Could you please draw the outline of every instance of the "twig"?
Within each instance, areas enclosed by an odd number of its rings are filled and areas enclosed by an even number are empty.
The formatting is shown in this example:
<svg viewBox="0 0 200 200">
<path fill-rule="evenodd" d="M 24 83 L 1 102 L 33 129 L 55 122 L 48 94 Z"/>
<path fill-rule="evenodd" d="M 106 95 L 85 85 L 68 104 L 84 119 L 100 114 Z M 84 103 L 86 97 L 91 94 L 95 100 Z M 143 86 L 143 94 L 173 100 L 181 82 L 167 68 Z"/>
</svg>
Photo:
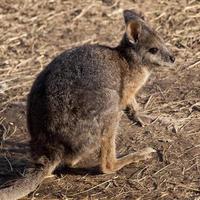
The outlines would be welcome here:
<svg viewBox="0 0 200 200">
<path fill-rule="evenodd" d="M 5 155 L 4 157 L 8 163 L 10 167 L 11 172 L 13 172 L 13 168 L 11 163 L 7 157 Z"/>
<path fill-rule="evenodd" d="M 168 167 L 174 164 L 174 162 L 173 162 L 169 164 L 159 170 L 152 175 L 155 175 L 166 169 Z"/>
<path fill-rule="evenodd" d="M 151 95 L 148 99 L 144 106 L 145 111 L 146 110 L 150 103 L 153 98 L 154 95 Z"/>
<path fill-rule="evenodd" d="M 185 188 L 183 189 L 191 190 L 196 192 L 200 192 L 200 189 L 194 188 L 191 187 L 180 183 L 170 182 L 172 181 L 166 181 L 167 183 L 176 185 L 178 187 Z"/>
<path fill-rule="evenodd" d="M 80 18 L 88 12 L 95 4 L 93 4 L 89 5 L 89 6 L 84 8 L 79 15 L 78 15 L 72 20 L 74 21 L 78 20 Z"/>
<path fill-rule="evenodd" d="M 83 191 L 70 195 L 68 196 L 72 197 L 80 194 L 86 193 L 96 188 L 101 186 L 114 180 L 118 178 L 118 176 L 117 176 L 113 178 L 103 182 L 95 186 Z"/>
<path fill-rule="evenodd" d="M 181 157 L 188 152 L 194 149 L 195 148 L 196 148 L 200 147 L 200 144 L 196 145 L 195 146 L 190 148 L 180 155 L 177 157 L 180 158 Z"/>
<path fill-rule="evenodd" d="M 188 66 L 187 69 L 190 69 L 198 65 L 199 63 L 200 65 L 200 60 L 199 60 L 194 63 Z"/>
</svg>

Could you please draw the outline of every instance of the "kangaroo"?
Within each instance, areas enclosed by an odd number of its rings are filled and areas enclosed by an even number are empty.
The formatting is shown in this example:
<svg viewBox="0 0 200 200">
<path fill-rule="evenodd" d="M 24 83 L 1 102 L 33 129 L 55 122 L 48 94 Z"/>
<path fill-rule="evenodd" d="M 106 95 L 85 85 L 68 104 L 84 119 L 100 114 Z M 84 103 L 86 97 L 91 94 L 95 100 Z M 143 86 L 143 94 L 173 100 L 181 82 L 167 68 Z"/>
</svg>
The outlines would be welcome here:
<svg viewBox="0 0 200 200">
<path fill-rule="evenodd" d="M 135 98 L 137 93 L 146 82 L 152 69 L 160 65 L 170 66 L 174 63 L 175 58 L 165 45 L 163 41 L 153 29 L 148 24 L 142 15 L 134 10 L 124 10 L 123 14 L 126 28 L 121 41 L 118 46 L 113 48 L 108 46 L 96 45 L 85 45 L 68 50 L 64 52 L 53 60 L 39 75 L 36 79 L 28 96 L 27 111 L 27 123 L 29 132 L 31 137 L 30 144 L 32 157 L 35 162 L 35 169 L 24 178 L 18 180 L 11 186 L 0 190 L 0 200 L 12 200 L 20 198 L 35 190 L 47 175 L 51 174 L 59 164 L 63 163 L 73 166 L 96 149 L 101 148 L 100 165 L 101 172 L 108 174 L 113 173 L 127 165 L 151 158 L 152 154 L 155 150 L 150 147 L 148 147 L 122 157 L 116 157 L 116 151 L 115 140 L 122 112 L 128 107 L 129 113 L 138 118 L 138 106 Z"/>
</svg>

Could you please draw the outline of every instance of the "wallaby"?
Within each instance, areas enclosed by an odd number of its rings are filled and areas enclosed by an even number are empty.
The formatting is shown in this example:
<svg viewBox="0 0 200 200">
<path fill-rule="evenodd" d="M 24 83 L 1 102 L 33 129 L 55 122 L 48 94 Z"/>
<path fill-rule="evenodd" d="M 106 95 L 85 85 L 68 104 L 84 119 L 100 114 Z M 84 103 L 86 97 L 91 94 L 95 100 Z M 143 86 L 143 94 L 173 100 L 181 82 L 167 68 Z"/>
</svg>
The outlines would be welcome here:
<svg viewBox="0 0 200 200">
<path fill-rule="evenodd" d="M 68 50 L 57 57 L 42 71 L 36 79 L 28 96 L 27 115 L 27 122 L 28 128 L 31 138 L 30 142 L 32 157 L 36 164 L 34 170 L 28 174 L 25 178 L 17 180 L 11 187 L 0 189 L 0 200 L 9 200 L 18 199 L 26 195 L 36 189 L 46 176 L 52 173 L 59 164 L 65 163 L 71 166 L 75 165 L 82 159 L 87 156 L 99 147 L 101 148 L 100 167 L 103 173 L 113 173 L 127 165 L 133 163 L 150 158 L 155 149 L 149 147 L 117 159 L 116 154 L 115 140 L 122 112 L 128 107 L 131 113 L 138 118 L 137 114 L 138 106 L 135 97 L 140 88 L 145 84 L 153 68 L 160 65 L 170 66 L 174 63 L 175 58 L 165 45 L 163 41 L 158 35 L 147 23 L 141 13 L 131 10 L 124 10 L 124 17 L 126 29 L 122 39 L 118 46 L 114 48 L 108 46 L 96 45 L 85 45 Z"/>
</svg>

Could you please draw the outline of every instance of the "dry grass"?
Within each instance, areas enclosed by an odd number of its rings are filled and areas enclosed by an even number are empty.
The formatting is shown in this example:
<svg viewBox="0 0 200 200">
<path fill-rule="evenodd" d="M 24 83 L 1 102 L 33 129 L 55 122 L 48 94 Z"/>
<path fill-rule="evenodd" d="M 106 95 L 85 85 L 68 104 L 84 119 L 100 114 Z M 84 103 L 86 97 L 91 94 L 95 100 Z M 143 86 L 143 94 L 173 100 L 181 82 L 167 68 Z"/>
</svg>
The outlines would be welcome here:
<svg viewBox="0 0 200 200">
<path fill-rule="evenodd" d="M 0 9 L 0 132 L 2 150 L 0 160 L 0 182 L 4 183 L 7 179 L 23 175 L 29 159 L 28 151 L 26 143 L 28 139 L 25 121 L 24 103 L 28 92 L 35 77 L 56 55 L 66 49 L 86 43 L 99 43 L 113 46 L 117 44 L 124 30 L 122 12 L 123 8 L 136 8 L 144 12 L 147 18 L 156 28 L 172 48 L 176 56 L 177 66 L 172 69 L 158 69 L 152 76 L 144 89 L 139 96 L 139 102 L 144 106 L 145 112 L 158 117 L 149 127 L 141 128 L 131 125 L 128 120 L 124 117 L 121 124 L 118 146 L 120 153 L 138 149 L 144 146 L 152 146 L 158 150 L 158 155 L 151 161 L 128 166 L 116 174 L 110 175 L 92 175 L 87 172 L 69 170 L 67 174 L 60 177 L 47 179 L 28 199 L 133 199 L 137 200 L 158 199 L 185 199 L 198 200 L 200 196 L 200 86 L 200 4 L 198 0 L 171 0 L 167 1 L 152 0 L 146 1 L 132 0 L 88 0 L 84 1 L 78 0 L 71 1 L 65 0 L 1 0 Z M 93 159 L 90 159 L 91 164 Z"/>
</svg>

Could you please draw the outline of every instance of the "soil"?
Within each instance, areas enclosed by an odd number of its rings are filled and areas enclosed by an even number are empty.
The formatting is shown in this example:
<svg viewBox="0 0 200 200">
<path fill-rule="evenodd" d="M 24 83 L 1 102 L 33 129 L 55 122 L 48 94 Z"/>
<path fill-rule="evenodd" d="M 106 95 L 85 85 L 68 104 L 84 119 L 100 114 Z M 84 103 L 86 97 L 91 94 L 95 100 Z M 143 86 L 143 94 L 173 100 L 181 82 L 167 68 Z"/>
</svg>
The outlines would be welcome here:
<svg viewBox="0 0 200 200">
<path fill-rule="evenodd" d="M 124 114 L 120 124 L 119 134 L 117 140 L 117 150 L 119 155 L 138 150 L 148 146 L 155 148 L 158 152 L 150 160 L 130 165 L 114 174 L 106 175 L 99 173 L 97 168 L 99 152 L 97 152 L 82 162 L 74 169 L 63 167 L 57 170 L 53 176 L 47 178 L 35 191 L 23 199 L 84 199 L 93 200 L 102 199 L 153 200 L 157 199 L 168 200 L 200 200 L 200 194 L 200 75 L 200 27 L 199 23 L 200 17 L 200 4 L 198 0 L 171 0 L 167 1 L 161 0 L 88 0 L 84 1 L 78 0 L 71 1 L 67 0 L 45 0 L 41 1 L 31 0 L 1 0 L 0 9 L 0 140 L 1 144 L 0 159 L 0 185 L 4 185 L 8 181 L 22 177 L 31 166 L 31 158 L 29 154 L 29 137 L 26 125 L 26 98 L 32 83 L 36 76 L 50 61 L 64 50 L 87 43 L 93 44 L 95 43 L 116 46 L 121 38 L 124 31 L 124 24 L 122 14 L 123 9 L 135 8 L 143 12 L 149 22 L 160 34 L 171 48 L 176 57 L 176 66 L 171 68 L 163 67 L 156 69 L 152 74 L 147 84 L 140 92 L 137 99 L 146 114 L 156 116 L 156 120 L 144 127 L 131 123 Z"/>
</svg>

